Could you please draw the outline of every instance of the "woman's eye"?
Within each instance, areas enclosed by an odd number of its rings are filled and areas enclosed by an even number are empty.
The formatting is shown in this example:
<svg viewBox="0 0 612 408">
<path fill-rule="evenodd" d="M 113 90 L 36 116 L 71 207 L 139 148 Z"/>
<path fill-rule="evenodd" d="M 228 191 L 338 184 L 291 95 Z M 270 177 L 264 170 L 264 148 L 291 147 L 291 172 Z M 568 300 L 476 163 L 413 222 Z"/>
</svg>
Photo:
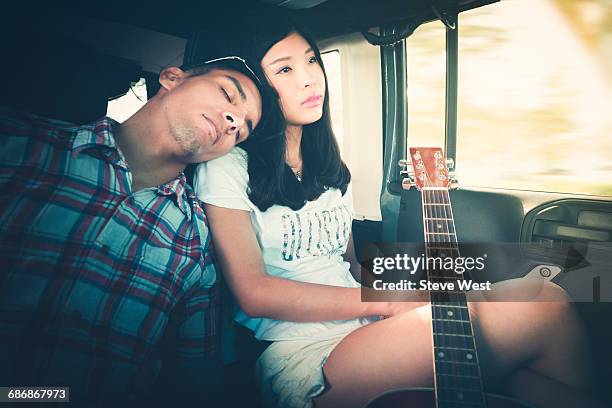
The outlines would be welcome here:
<svg viewBox="0 0 612 408">
<path fill-rule="evenodd" d="M 313 64 L 314 63 L 318 63 L 318 61 L 315 56 L 312 56 L 311 58 L 310 56 L 309 63 Z"/>
<path fill-rule="evenodd" d="M 287 66 L 283 67 L 277 72 L 277 74 L 286 73 L 290 72 L 291 70 L 291 68 Z"/>
</svg>

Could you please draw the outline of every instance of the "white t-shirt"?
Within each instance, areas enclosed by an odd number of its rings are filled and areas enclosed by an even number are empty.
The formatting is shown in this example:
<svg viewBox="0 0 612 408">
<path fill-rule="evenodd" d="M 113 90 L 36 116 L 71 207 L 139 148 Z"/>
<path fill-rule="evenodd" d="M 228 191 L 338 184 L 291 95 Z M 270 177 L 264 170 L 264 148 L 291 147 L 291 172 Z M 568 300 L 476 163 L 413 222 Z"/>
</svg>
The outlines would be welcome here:
<svg viewBox="0 0 612 408">
<path fill-rule="evenodd" d="M 199 199 L 207 203 L 222 207 L 249 211 L 267 273 L 273 276 L 307 282 L 346 287 L 360 287 L 349 272 L 349 264 L 341 257 L 346 251 L 354 215 L 350 183 L 344 196 L 339 189 L 329 189 L 314 201 L 309 201 L 297 212 L 286 206 L 274 205 L 262 213 L 248 198 L 247 152 L 237 147 L 228 154 L 220 158 L 199 165 L 195 173 L 194 186 Z M 273 341 L 295 339 L 328 338 L 349 332 L 371 321 L 365 318 L 347 320 L 308 323 L 283 321 L 267 318 L 251 318 L 240 310 L 235 317 L 236 321 L 254 331 L 257 339 Z M 224 231 L 212 231 L 213 235 Z"/>
</svg>

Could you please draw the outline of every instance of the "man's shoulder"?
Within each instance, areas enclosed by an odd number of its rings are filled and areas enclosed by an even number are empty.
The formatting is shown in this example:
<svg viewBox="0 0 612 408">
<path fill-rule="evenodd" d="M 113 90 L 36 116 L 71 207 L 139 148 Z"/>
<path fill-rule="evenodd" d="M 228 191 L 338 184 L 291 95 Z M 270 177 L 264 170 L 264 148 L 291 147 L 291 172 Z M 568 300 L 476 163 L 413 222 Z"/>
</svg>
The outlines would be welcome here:
<svg viewBox="0 0 612 408">
<path fill-rule="evenodd" d="M 47 118 L 31 113 L 0 106 L 0 134 L 9 144 L 29 143 L 36 142 L 49 144 L 59 148 L 70 148 L 76 134 L 81 127 L 71 123 L 59 120 Z"/>
</svg>

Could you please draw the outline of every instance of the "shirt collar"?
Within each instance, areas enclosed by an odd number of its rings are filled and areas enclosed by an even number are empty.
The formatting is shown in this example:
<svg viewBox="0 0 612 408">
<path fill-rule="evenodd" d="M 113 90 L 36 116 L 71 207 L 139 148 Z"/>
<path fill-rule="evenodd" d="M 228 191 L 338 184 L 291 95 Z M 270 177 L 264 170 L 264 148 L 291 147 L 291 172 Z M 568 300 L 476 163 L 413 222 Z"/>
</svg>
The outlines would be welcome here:
<svg viewBox="0 0 612 408">
<path fill-rule="evenodd" d="M 157 187 L 156 192 L 158 195 L 167 196 L 173 196 L 174 201 L 177 206 L 185 215 L 189 220 L 191 217 L 191 209 L 186 199 L 189 192 L 186 182 L 186 176 L 181 172 L 177 178 Z"/>
<path fill-rule="evenodd" d="M 127 164 L 123 156 L 119 150 L 113 135 L 113 129 L 120 124 L 118 122 L 108 117 L 104 117 L 91 124 L 78 127 L 72 146 L 73 154 L 76 155 L 91 150 L 102 151 L 109 161 L 120 166 L 127 170 Z"/>
<path fill-rule="evenodd" d="M 98 146 L 104 146 L 109 148 L 116 149 L 116 144 L 112 133 L 113 127 L 117 126 L 118 122 L 108 117 L 104 117 L 95 122 L 87 125 L 80 126 L 77 130 L 77 133 L 72 146 L 73 151 L 79 152 L 85 149 Z"/>
<path fill-rule="evenodd" d="M 113 129 L 120 124 L 109 117 L 105 117 L 91 124 L 79 127 L 77 133 L 73 142 L 72 149 L 75 155 L 82 153 L 91 149 L 104 151 L 104 156 L 111 162 L 118 165 L 127 170 L 129 169 L 125 160 L 116 143 L 113 133 Z M 186 176 L 181 172 L 176 178 L 155 188 L 155 192 L 159 195 L 166 196 L 173 196 L 173 200 L 177 206 L 185 215 L 189 219 L 191 219 L 191 209 L 186 199 L 189 193 L 186 188 Z"/>
</svg>

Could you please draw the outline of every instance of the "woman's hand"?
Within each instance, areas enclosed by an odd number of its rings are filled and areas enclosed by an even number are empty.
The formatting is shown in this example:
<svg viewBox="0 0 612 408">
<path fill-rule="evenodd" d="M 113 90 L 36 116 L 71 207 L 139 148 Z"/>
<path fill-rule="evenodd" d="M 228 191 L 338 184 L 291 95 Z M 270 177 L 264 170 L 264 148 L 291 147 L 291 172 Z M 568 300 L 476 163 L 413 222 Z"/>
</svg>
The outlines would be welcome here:
<svg viewBox="0 0 612 408">
<path fill-rule="evenodd" d="M 388 311 L 380 316 L 384 319 L 398 315 L 404 313 L 411 311 L 419 307 L 429 304 L 429 302 L 425 301 L 417 301 L 413 302 L 387 302 L 386 309 Z"/>
</svg>

